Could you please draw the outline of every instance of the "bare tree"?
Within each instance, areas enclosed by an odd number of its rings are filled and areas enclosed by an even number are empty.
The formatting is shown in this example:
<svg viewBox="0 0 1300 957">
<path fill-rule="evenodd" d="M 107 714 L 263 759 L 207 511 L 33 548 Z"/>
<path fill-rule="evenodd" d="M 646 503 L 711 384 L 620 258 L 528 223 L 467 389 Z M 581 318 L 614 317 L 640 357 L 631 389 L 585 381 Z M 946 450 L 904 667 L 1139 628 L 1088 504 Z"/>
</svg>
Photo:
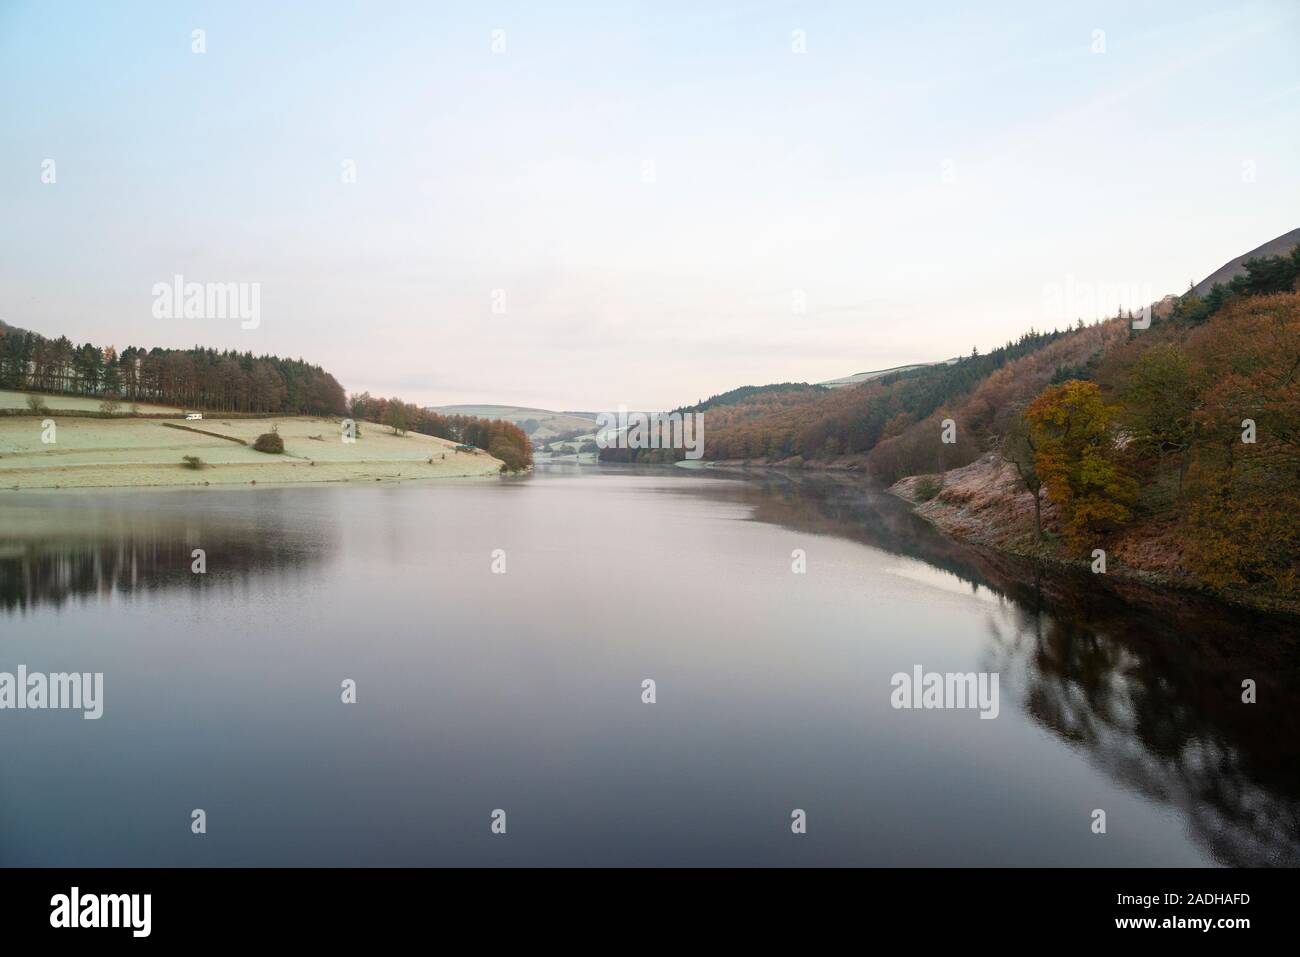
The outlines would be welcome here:
<svg viewBox="0 0 1300 957">
<path fill-rule="evenodd" d="M 1008 426 L 1008 430 L 1003 440 L 1001 452 L 1004 459 L 1012 464 L 1016 471 L 1021 485 L 1034 497 L 1035 541 L 1042 541 L 1041 502 L 1041 491 L 1043 483 L 1037 472 L 1036 461 L 1037 451 L 1030 426 L 1023 414 L 1023 407 L 1018 407 L 1012 413 Z"/>
</svg>

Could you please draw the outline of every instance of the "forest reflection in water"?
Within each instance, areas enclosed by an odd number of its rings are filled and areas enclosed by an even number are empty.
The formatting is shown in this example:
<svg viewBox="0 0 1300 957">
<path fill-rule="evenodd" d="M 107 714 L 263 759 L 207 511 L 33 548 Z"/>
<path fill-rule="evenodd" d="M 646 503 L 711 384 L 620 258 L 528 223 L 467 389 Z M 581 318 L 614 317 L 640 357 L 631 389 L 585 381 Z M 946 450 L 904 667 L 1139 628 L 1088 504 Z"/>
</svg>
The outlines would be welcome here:
<svg viewBox="0 0 1300 957">
<path fill-rule="evenodd" d="M 277 497 L 289 490 L 269 489 L 256 492 L 195 493 L 191 492 L 28 495 L 0 499 L 0 615 L 83 600 L 97 600 L 167 589 L 236 588 L 261 574 L 298 575 L 327 558 L 336 546 L 328 523 L 301 524 L 276 507 Z"/>
<path fill-rule="evenodd" d="M 752 506 L 752 519 L 802 531 L 844 537 L 942 569 L 974 590 L 987 589 L 1001 599 L 1008 615 L 989 622 L 989 658 L 1002 675 L 1002 686 L 1034 720 L 1073 747 L 1085 749 L 1090 759 L 1127 788 L 1178 808 L 1193 834 L 1221 863 L 1240 866 L 1300 866 L 1300 623 L 1236 608 L 1199 595 L 1120 583 L 1090 573 L 1062 570 L 964 545 L 941 533 L 898 498 L 855 477 L 767 471 L 712 473 L 718 482 L 675 494 L 711 494 Z M 1243 703 L 1241 686 L 1247 678 L 1255 683 L 1256 704 Z"/>
<path fill-rule="evenodd" d="M 809 629 L 827 629 L 834 616 L 784 580 L 764 580 L 765 612 L 754 616 L 743 560 L 755 537 L 730 535 L 723 527 L 762 523 L 764 549 L 781 541 L 780 529 L 856 542 L 873 550 L 841 549 L 843 581 L 825 598 L 860 615 L 885 602 L 892 620 L 916 616 L 916 660 L 925 661 L 950 631 L 964 626 L 980 664 L 1001 674 L 1003 716 L 1016 709 L 1107 780 L 1174 815 L 1186 838 L 1219 864 L 1300 865 L 1300 632 L 1295 623 L 1233 609 L 1193 595 L 1125 586 L 1103 576 L 1049 570 L 955 542 L 915 515 L 906 503 L 856 478 L 808 474 L 618 469 L 547 473 L 468 488 L 410 486 L 55 494 L 0 497 L 0 633 L 26 655 L 56 634 L 78 647 L 58 609 L 76 603 L 96 612 L 167 591 L 193 597 L 126 618 L 164 632 L 180 620 L 201 636 L 230 623 L 250 632 L 264 669 L 297 669 L 306 655 L 322 668 L 355 668 L 374 659 L 374 682 L 396 682 L 406 700 L 424 702 L 417 727 L 422 748 L 440 739 L 431 729 L 494 727 L 500 686 L 482 661 L 503 649 L 538 673 L 592 675 L 568 691 L 595 695 L 624 670 L 620 645 L 595 644 L 600 622 L 622 607 L 607 593 L 590 595 L 592 570 L 652 575 L 688 552 L 708 553 L 706 625 L 684 647 L 723 623 L 746 623 L 745 667 L 782 687 L 792 683 L 786 649 L 797 640 L 777 618 L 788 600 Z M 658 759 L 656 781 L 706 774 L 716 761 L 694 768 L 691 748 L 710 741 L 719 749 L 762 717 L 668 641 L 650 628 L 625 653 L 668 653 L 661 667 L 689 660 L 678 681 L 700 680 L 725 722 L 701 714 Z M 839 758 L 859 743 L 886 768 L 924 780 L 911 754 L 933 755 L 936 744 L 921 724 L 822 727 L 828 768 L 817 780 L 829 795 L 852 795 L 861 784 Z M 926 616 L 924 591 L 845 593 L 855 578 L 884 587 L 882 552 L 931 583 L 990 599 Z M 485 773 L 516 774 L 520 759 L 498 773 L 477 765 L 501 753 L 501 744 L 470 750 L 456 737 L 454 751 L 429 765 L 430 781 L 477 781 Z M 950 861 L 953 836 L 967 818 L 919 804 L 910 793 L 897 812 L 936 832 L 925 860 Z M 882 860 L 922 839 L 888 828 L 827 852 L 854 861 Z M 463 557 L 507 541 L 521 600 L 503 604 L 486 560 L 467 569 Z M 823 700 L 849 662 L 830 657 L 808 661 L 793 699 Z M 584 596 L 593 607 L 590 628 L 554 627 L 536 613 L 557 595 Z M 526 734 L 573 716 L 543 693 L 532 703 L 514 686 L 507 714 L 527 713 Z M 1021 755 L 1013 721 L 980 731 L 986 759 Z M 626 737 L 595 734 L 586 755 L 594 767 L 624 760 Z M 150 712 L 131 733 L 145 752 L 156 753 L 167 729 Z M 270 834 L 256 837 L 275 861 L 313 860 L 310 841 L 284 851 Z M 150 667 L 119 671 L 139 700 L 157 700 Z M 1031 802 L 1057 769 L 1039 750 L 1041 766 L 1020 779 Z M 617 519 L 630 514 L 665 531 L 628 537 Z M 867 647 L 858 666 L 892 669 L 893 653 Z M 428 598 L 443 616 L 432 640 L 421 629 Z M 983 799 L 999 803 L 1012 782 L 980 781 Z M 671 805 L 671 793 L 645 793 L 646 814 Z M 230 664 L 206 642 L 206 675 Z M 219 623 L 187 615 L 189 609 L 227 609 Z M 695 860 L 693 847 L 672 845 L 668 861 Z M 1240 701 L 1245 678 L 1257 683 L 1257 705 Z M 997 847 L 1017 861 L 1013 825 Z M 207 574 L 191 571 L 196 547 L 207 553 Z M 126 655 L 160 655 L 152 637 Z M 311 780 L 285 777 L 278 788 L 310 788 Z M 104 848 L 102 861 L 130 860 L 120 849 Z M 283 608 L 283 617 L 259 618 L 255 609 Z M 389 741 L 404 728 L 384 724 L 380 738 Z M 376 589 L 387 601 L 358 607 Z M 433 681 L 442 694 L 417 697 Z M 377 807 L 391 796 L 376 783 Z M 276 740 L 262 732 L 245 747 Z M 405 750 L 392 755 L 407 774 Z M 358 853 L 372 845 L 357 831 Z M 753 844 L 737 835 L 736 854 Z M 417 668 L 437 668 L 416 682 Z M 353 660 L 361 644 L 373 654 Z"/>
</svg>

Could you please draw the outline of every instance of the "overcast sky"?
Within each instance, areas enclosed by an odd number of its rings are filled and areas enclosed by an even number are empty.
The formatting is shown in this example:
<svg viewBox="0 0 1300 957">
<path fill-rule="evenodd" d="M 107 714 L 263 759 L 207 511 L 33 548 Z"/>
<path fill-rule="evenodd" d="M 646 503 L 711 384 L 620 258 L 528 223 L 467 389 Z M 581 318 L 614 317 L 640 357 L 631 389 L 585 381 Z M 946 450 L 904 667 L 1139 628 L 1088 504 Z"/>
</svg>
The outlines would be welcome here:
<svg viewBox="0 0 1300 957">
<path fill-rule="evenodd" d="M 1300 221 L 1300 3 L 1278 2 L 1056 3 L 470 3 L 0 2 L 0 319 L 49 335 L 116 345 L 210 346 L 305 357 L 332 371 L 346 388 L 431 404 L 492 402 L 562 409 L 666 408 L 745 384 L 816 380 L 991 348 L 1028 330 L 1113 312 L 1118 300 L 1173 292 Z M 238 319 L 155 317 L 152 286 L 180 274 L 188 281 L 260 283 L 260 325 L 244 330 Z"/>
</svg>

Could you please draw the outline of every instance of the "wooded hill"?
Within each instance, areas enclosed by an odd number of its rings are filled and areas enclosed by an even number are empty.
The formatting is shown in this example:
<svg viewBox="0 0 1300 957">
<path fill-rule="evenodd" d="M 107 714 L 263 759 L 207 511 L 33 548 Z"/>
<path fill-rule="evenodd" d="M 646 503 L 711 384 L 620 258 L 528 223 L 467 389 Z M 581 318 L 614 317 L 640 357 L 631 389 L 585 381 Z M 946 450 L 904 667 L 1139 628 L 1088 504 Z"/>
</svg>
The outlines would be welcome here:
<svg viewBox="0 0 1300 957">
<path fill-rule="evenodd" d="M 1019 550 L 1068 558 L 1103 548 L 1133 567 L 1222 589 L 1300 600 L 1300 245 L 1285 253 L 1246 260 L 1229 281 L 1154 304 L 1150 328 L 1136 330 L 1129 315 L 1059 331 L 1030 333 L 984 355 L 975 352 L 954 364 L 914 369 L 827 393 L 786 386 L 755 390 L 707 408 L 705 458 L 784 466 L 861 468 L 887 484 L 907 476 L 931 475 L 925 495 L 959 510 L 969 504 L 972 476 L 948 489 L 945 473 L 987 460 L 985 502 L 1021 498 L 1042 505 L 1040 521 L 996 539 Z"/>
<path fill-rule="evenodd" d="M 123 403 L 146 402 L 232 413 L 276 413 L 313 415 L 344 414 L 346 394 L 334 376 L 305 361 L 196 347 L 188 350 L 101 347 L 91 343 L 74 344 L 66 337 L 51 339 L 0 322 L 0 388 L 80 396 L 111 397 Z"/>
<path fill-rule="evenodd" d="M 970 394 L 983 380 L 1018 358 L 1043 350 L 1059 340 L 1070 338 L 1075 348 L 1054 351 L 1056 364 L 1082 362 L 1099 347 L 1096 329 L 1029 333 L 985 355 L 975 352 L 955 363 L 913 367 L 839 390 L 795 382 L 762 387 L 743 387 L 677 411 L 705 411 L 705 458 L 717 461 L 741 460 L 791 466 L 863 463 L 866 455 L 882 443 L 901 436 L 916 424 Z"/>
<path fill-rule="evenodd" d="M 946 409 L 966 438 L 955 447 L 939 444 L 938 414 L 912 428 L 891 447 L 883 442 L 868 458 L 869 467 L 883 479 L 955 468 L 991 451 L 990 483 L 1000 461 L 1012 465 L 1013 482 L 986 490 L 995 496 L 985 524 L 1009 526 L 990 536 L 1017 550 L 1064 558 L 1090 556 L 1100 547 L 1116 562 L 1170 580 L 1202 585 L 1295 610 L 1300 599 L 1300 291 L 1300 246 L 1287 254 L 1246 261 L 1242 273 L 1201 298 L 1192 291 L 1154 311 L 1150 328 L 1135 330 L 1129 320 L 1112 320 L 1096 328 L 1100 347 L 1080 367 L 1068 365 L 1089 348 L 1082 339 L 1072 356 L 1053 356 L 1049 350 L 1024 358 Z M 997 496 L 1009 505 L 1018 497 L 1050 505 L 1050 516 L 1022 529 L 1010 529 L 1010 510 L 996 508 Z M 932 492 L 938 502 L 963 509 L 971 496 L 969 485 L 949 493 L 947 476 L 938 476 Z M 944 468 L 924 467 L 936 458 Z M 1061 362 L 1045 383 L 1047 369 Z"/>
</svg>

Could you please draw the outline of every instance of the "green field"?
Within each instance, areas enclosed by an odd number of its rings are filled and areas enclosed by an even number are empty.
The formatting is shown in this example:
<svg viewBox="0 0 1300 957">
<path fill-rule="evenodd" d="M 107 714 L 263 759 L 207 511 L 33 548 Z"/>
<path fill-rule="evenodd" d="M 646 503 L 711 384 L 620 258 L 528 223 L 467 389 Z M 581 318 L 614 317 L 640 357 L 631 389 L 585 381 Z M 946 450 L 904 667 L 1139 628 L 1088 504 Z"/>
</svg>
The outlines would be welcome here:
<svg viewBox="0 0 1300 957">
<path fill-rule="evenodd" d="M 387 427 L 361 422 L 361 434 L 355 442 L 343 442 L 340 420 L 327 418 L 224 419 L 217 417 L 189 423 L 178 417 L 170 423 L 220 434 L 208 435 L 169 426 L 164 419 L 60 417 L 54 420 L 54 433 L 47 434 L 40 418 L 25 416 L 0 416 L 0 489 L 318 482 L 426 478 L 496 474 L 502 463 L 485 452 L 457 453 L 454 442 L 413 433 L 396 436 Z M 275 426 L 285 443 L 285 454 L 271 455 L 253 450 L 252 442 Z M 183 456 L 197 456 L 205 466 L 199 469 L 185 467 Z"/>
</svg>

